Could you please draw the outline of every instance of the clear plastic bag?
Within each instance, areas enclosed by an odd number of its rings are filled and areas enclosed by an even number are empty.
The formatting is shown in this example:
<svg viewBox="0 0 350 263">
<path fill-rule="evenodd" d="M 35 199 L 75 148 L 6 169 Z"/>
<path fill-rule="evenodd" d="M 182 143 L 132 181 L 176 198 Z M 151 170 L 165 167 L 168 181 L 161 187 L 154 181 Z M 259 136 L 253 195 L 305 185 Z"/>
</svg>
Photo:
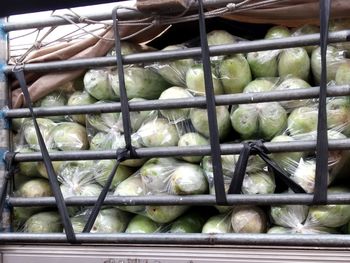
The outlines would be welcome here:
<svg viewBox="0 0 350 263">
<path fill-rule="evenodd" d="M 264 211 L 260 208 L 256 206 L 237 206 L 227 212 L 211 217 L 207 221 L 203 226 L 202 233 L 259 233 L 265 233 L 267 228 L 267 217 Z"/>
<path fill-rule="evenodd" d="M 163 194 L 177 195 L 187 195 L 204 194 L 208 193 L 208 183 L 203 171 L 200 166 L 193 164 L 182 162 L 173 158 L 152 158 L 143 165 L 140 170 L 120 183 L 115 190 L 114 195 L 121 196 L 165 195 Z M 186 206 L 120 206 L 120 209 L 139 214 L 144 215 L 159 223 L 168 223 L 170 222 L 185 212 L 189 208 Z"/>
<path fill-rule="evenodd" d="M 116 208 L 111 208 L 105 207 L 107 208 L 102 208 L 97 216 L 94 224 L 90 232 L 93 233 L 120 233 L 125 232 L 130 220 L 131 215 L 126 212 L 120 210 Z M 88 219 L 89 214 L 90 215 L 89 210 L 84 210 L 79 212 L 71 218 L 71 220 L 74 232 L 81 233 Z"/>
</svg>

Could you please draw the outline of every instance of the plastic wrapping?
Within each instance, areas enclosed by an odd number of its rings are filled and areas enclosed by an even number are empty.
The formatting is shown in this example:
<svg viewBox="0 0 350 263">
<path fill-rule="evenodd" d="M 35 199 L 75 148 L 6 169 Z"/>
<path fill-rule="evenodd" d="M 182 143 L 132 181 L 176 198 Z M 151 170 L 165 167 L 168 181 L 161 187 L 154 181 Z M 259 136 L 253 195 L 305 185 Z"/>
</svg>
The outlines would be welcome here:
<svg viewBox="0 0 350 263">
<path fill-rule="evenodd" d="M 271 154 L 271 158 L 282 168 L 289 174 L 290 178 L 298 184 L 308 193 L 313 193 L 315 184 L 316 162 L 315 152 L 306 153 L 308 152 L 291 152 L 289 153 L 275 153 Z M 347 151 L 330 151 L 328 155 L 328 184 L 331 184 L 336 177 L 338 173 L 343 167 L 345 164 L 344 160 L 347 158 Z M 315 140 L 317 135 L 316 131 L 294 137 L 285 135 L 275 137 L 272 141 L 275 142 L 287 141 L 304 140 Z M 328 131 L 328 139 L 344 139 L 347 137 L 342 134 L 338 132 L 334 131 Z"/>
<path fill-rule="evenodd" d="M 272 39 L 283 38 L 291 36 L 291 33 L 287 27 L 283 26 L 272 26 L 267 32 L 265 36 L 265 39 Z"/>
<path fill-rule="evenodd" d="M 114 194 L 120 196 L 131 196 L 172 194 L 179 195 L 185 195 L 204 194 L 208 193 L 208 183 L 203 171 L 200 166 L 179 161 L 173 158 L 152 158 L 144 164 L 138 172 L 121 182 L 117 187 Z M 119 208 L 121 209 L 138 214 L 144 215 L 159 223 L 168 223 L 182 214 L 188 208 L 185 206 L 124 206 Z"/>
<path fill-rule="evenodd" d="M 205 91 L 204 74 L 203 65 L 199 63 L 197 63 L 188 69 L 186 75 L 186 86 L 187 88 L 193 95 L 198 96 L 203 96 L 205 95 Z M 213 90 L 215 95 L 223 94 L 224 90 L 219 77 L 216 73 L 215 69 L 216 68 L 212 67 L 212 72 Z"/>
<path fill-rule="evenodd" d="M 276 90 L 281 91 L 285 91 L 304 88 L 309 88 L 312 86 L 311 85 L 302 79 L 291 76 L 287 76 L 287 77 L 283 79 L 280 83 L 278 83 L 275 89 Z M 296 108 L 304 106 L 307 106 L 313 103 L 313 99 L 303 99 L 305 100 L 301 100 L 283 101 L 279 102 L 288 112 Z"/>
<path fill-rule="evenodd" d="M 207 220 L 203 227 L 202 233 L 233 233 L 265 233 L 267 228 L 267 217 L 265 213 L 261 208 L 254 206 L 237 206 L 227 212 L 212 217 Z"/>
<path fill-rule="evenodd" d="M 344 63 L 345 61 L 345 56 L 344 51 L 342 51 L 334 47 L 329 45 L 327 48 L 326 58 L 327 62 L 327 82 L 329 82 L 333 80 L 335 80 L 335 76 L 336 72 L 340 65 Z M 320 47 L 318 47 L 312 52 L 311 61 L 311 67 L 315 82 L 318 83 L 320 82 L 321 72 L 321 60 Z"/>
<path fill-rule="evenodd" d="M 230 94 L 241 93 L 246 85 L 251 82 L 252 78 L 251 71 L 248 62 L 244 56 L 240 54 L 236 55 L 230 56 L 224 58 L 221 62 L 218 68 L 219 75 L 225 94 Z"/>
<path fill-rule="evenodd" d="M 37 107 L 50 107 L 63 106 L 67 104 L 67 99 L 66 94 L 62 91 L 57 91 L 53 92 L 36 102 L 35 102 L 34 106 Z M 65 121 L 65 116 L 50 116 L 46 118 L 56 122 L 60 122 Z"/>
<path fill-rule="evenodd" d="M 310 59 L 307 52 L 304 48 L 298 48 L 291 48 L 283 50 L 280 54 L 278 58 L 278 69 L 279 77 L 285 77 L 290 75 L 294 77 L 300 78 L 306 81 L 308 80 L 310 71 Z"/>
<path fill-rule="evenodd" d="M 90 232 L 93 233 L 120 233 L 125 231 L 127 227 L 131 217 L 128 213 L 120 210 L 116 208 L 102 208 L 97 216 L 94 224 Z M 73 228 L 75 233 L 81 233 L 88 219 L 89 214 L 89 210 L 85 210 L 80 212 L 71 218 Z"/>
<path fill-rule="evenodd" d="M 251 72 L 255 78 L 276 77 L 278 76 L 278 61 L 277 59 L 280 52 L 280 50 L 267 50 L 269 51 L 265 51 L 251 52 L 247 54 L 247 60 L 249 64 Z"/>
<path fill-rule="evenodd" d="M 313 234 L 338 233 L 337 228 L 342 226 L 348 223 L 350 219 L 349 205 L 340 204 L 330 205 L 311 206 L 311 207 L 300 205 L 295 205 L 273 206 L 270 213 L 273 223 L 279 227 L 274 227 L 267 233 L 276 233 L 280 234 L 285 233 Z M 333 187 L 328 190 L 329 193 L 338 193 L 349 192 L 349 189 L 338 187 Z"/>
<path fill-rule="evenodd" d="M 109 71 L 111 70 L 105 69 L 90 69 L 85 73 L 84 78 L 84 87 L 87 92 L 94 98 L 98 100 L 108 100 L 112 101 L 117 99 L 118 98 L 114 91 L 113 90 L 109 80 Z"/>
<path fill-rule="evenodd" d="M 287 113 L 285 109 L 277 102 L 266 102 L 268 103 L 246 104 L 242 104 L 237 108 L 233 110 L 230 117 L 232 126 L 241 136 L 243 139 L 247 139 L 260 138 L 269 140 L 275 136 L 282 133 L 286 129 L 287 123 Z"/>
<path fill-rule="evenodd" d="M 191 66 L 195 63 L 193 59 L 183 59 L 179 60 L 162 62 L 157 62 L 151 66 L 156 69 L 158 73 L 159 74 L 167 81 L 173 85 L 183 87 L 187 86 L 186 85 L 186 73 Z M 172 45 L 163 49 L 163 51 L 168 51 L 180 49 L 185 49 L 185 46 L 181 45 Z"/>
<path fill-rule="evenodd" d="M 79 124 L 72 122 L 65 122 L 55 123 L 51 120 L 42 118 L 38 118 L 37 121 L 45 143 L 47 148 L 50 150 L 60 150 L 64 151 L 85 150 L 89 149 L 89 145 L 86 131 L 85 127 Z M 40 150 L 37 137 L 32 120 L 28 120 L 23 123 L 21 131 L 20 145 L 27 145 L 36 152 Z"/>
<path fill-rule="evenodd" d="M 350 61 L 348 60 L 346 60 L 346 62 L 339 66 L 336 72 L 335 79 L 336 84 L 339 85 L 350 85 Z"/>
<path fill-rule="evenodd" d="M 61 219 L 58 213 L 53 211 L 50 211 L 46 212 L 40 212 L 33 215 L 26 221 L 23 228 L 23 232 L 34 233 L 57 233 L 62 232 L 63 228 L 61 221 Z"/>
<path fill-rule="evenodd" d="M 292 36 L 301 36 L 311 34 L 316 34 L 320 32 L 320 30 L 318 26 L 312 25 L 303 25 L 303 26 L 296 28 L 293 29 Z M 309 56 L 311 54 L 313 50 L 317 48 L 317 46 L 307 46 L 303 48 L 308 52 Z"/>
<path fill-rule="evenodd" d="M 85 105 L 94 104 L 96 101 L 96 99 L 91 96 L 85 91 L 75 91 L 69 98 L 67 104 L 69 106 L 74 106 Z M 85 115 L 83 114 L 79 115 L 74 115 L 70 116 L 72 120 L 82 125 L 85 125 L 86 123 Z"/>
<path fill-rule="evenodd" d="M 207 138 L 209 138 L 209 123 L 208 119 L 207 110 L 205 109 L 196 108 L 192 108 L 190 112 L 190 116 L 191 122 L 196 131 L 203 135 Z M 218 126 L 219 137 L 221 141 L 225 139 L 230 133 L 231 129 L 230 121 L 230 117 L 228 109 L 226 106 L 217 106 L 216 109 L 216 114 Z"/>
<path fill-rule="evenodd" d="M 340 132 L 347 136 L 350 136 L 350 105 L 348 97 L 339 97 L 335 98 L 327 98 L 327 121 L 328 129 L 334 131 Z M 318 114 L 318 105 L 311 105 L 298 108 L 292 111 L 288 118 L 288 126 L 287 131 L 293 136 L 301 136 L 308 133 L 313 132 L 317 130 Z"/>
<path fill-rule="evenodd" d="M 14 195 L 20 197 L 29 198 L 40 197 L 44 197 L 53 196 L 50 185 L 48 180 L 43 178 L 34 178 L 36 179 L 31 179 L 19 185 L 19 186 Z"/>
<path fill-rule="evenodd" d="M 159 232 L 162 226 L 161 224 L 155 222 L 149 218 L 145 216 L 141 215 L 135 215 L 130 221 L 125 231 L 126 233 L 137 234 L 141 234 L 154 233 Z"/>
<path fill-rule="evenodd" d="M 158 99 L 160 95 L 166 88 L 170 87 L 170 84 L 164 80 L 161 76 L 149 67 L 133 66 L 125 66 L 124 68 L 125 88 L 129 99 L 135 98 L 152 99 Z M 111 70 L 108 74 L 108 81 L 115 95 L 119 98 L 119 83 L 118 74 L 117 70 Z M 108 100 L 108 98 L 105 99 Z"/>
</svg>

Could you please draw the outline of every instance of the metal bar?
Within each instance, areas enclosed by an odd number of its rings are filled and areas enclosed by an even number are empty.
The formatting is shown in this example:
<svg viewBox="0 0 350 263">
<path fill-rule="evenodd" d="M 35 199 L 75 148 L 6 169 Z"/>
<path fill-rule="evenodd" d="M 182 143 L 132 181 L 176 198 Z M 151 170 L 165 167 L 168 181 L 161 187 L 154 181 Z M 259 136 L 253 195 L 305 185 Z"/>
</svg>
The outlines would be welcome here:
<svg viewBox="0 0 350 263">
<path fill-rule="evenodd" d="M 263 246 L 298 246 L 327 247 L 350 247 L 350 235 L 332 235 L 328 234 L 312 235 L 288 234 L 289 235 L 273 234 L 240 234 L 236 233 L 220 234 L 197 234 L 199 233 L 177 234 L 158 233 L 150 234 L 137 234 L 115 233 L 111 234 L 101 233 L 82 233 L 77 235 L 77 239 L 78 243 L 90 243 L 113 244 L 167 244 L 190 245 L 250 245 L 254 246 L 258 245 Z M 62 233 L 34 234 L 32 233 L 0 233 L 0 243 L 66 243 L 66 236 Z"/>
<path fill-rule="evenodd" d="M 0 114 L 0 178 L 0 197 L 6 197 L 8 190 L 8 179 L 6 178 L 7 172 L 5 168 L 5 164 L 4 160 L 5 156 L 5 152 L 10 150 L 10 139 L 9 122 L 4 116 Z M 0 18 L 0 109 L 8 106 L 9 98 L 9 91 L 7 82 L 7 78 L 2 69 L 1 70 L 2 66 L 6 64 L 8 59 L 8 36 L 6 32 L 1 29 L 1 25 L 2 25 L 6 22 L 6 18 Z M 0 202 L 3 211 L 0 211 L 1 215 L 1 231 L 5 232 L 10 231 L 11 227 L 11 219 L 10 210 L 6 204 L 1 201 L 5 200 L 1 200 Z"/>
<path fill-rule="evenodd" d="M 299 89 L 284 91 L 275 91 L 256 93 L 216 95 L 216 105 L 229 105 L 277 101 L 307 99 L 317 98 L 319 93 L 319 86 L 306 89 Z M 121 104 L 117 102 L 115 103 L 104 103 L 80 106 L 66 106 L 43 108 L 34 108 L 34 111 L 37 117 L 52 116 L 96 113 L 121 112 Z M 192 98 L 162 100 L 154 100 L 129 102 L 131 112 L 132 111 L 140 111 L 165 109 L 184 108 L 205 107 L 206 103 L 205 97 L 194 97 Z M 345 85 L 341 86 L 332 86 L 327 88 L 327 95 L 331 97 L 344 96 L 350 95 L 350 85 Z M 4 110 L 3 115 L 8 118 L 30 117 L 29 109 L 25 108 L 15 109 Z"/>
<path fill-rule="evenodd" d="M 37 20 L 29 21 L 25 21 L 9 22 L 4 24 L 3 28 L 6 32 L 34 28 L 41 28 L 51 26 L 56 26 L 70 24 L 65 20 L 58 17 L 48 17 L 44 18 L 38 18 Z M 141 13 L 137 10 L 123 9 L 118 10 L 118 17 L 121 20 L 130 20 L 144 18 L 150 16 Z M 112 18 L 111 9 L 101 12 L 87 13 L 81 13 L 81 17 L 87 18 L 91 20 L 101 21 L 104 20 L 111 20 Z M 204 4 L 207 8 L 221 7 L 225 6 L 229 3 L 235 2 L 231 0 L 203 0 Z M 198 4 L 195 0 L 190 9 L 196 9 Z M 71 18 L 75 23 L 79 23 L 79 18 L 75 18 Z M 179 11 L 177 10 L 168 10 L 172 13 Z"/>
<path fill-rule="evenodd" d="M 104 201 L 104 205 L 134 206 L 135 205 L 195 205 L 200 206 L 217 205 L 216 200 L 214 195 L 175 196 L 174 195 L 144 196 L 118 196 L 108 195 Z M 296 194 L 281 194 L 233 195 L 227 195 L 227 205 L 273 205 L 298 204 L 311 205 L 313 201 L 313 194 Z M 17 197 L 9 197 L 8 202 L 13 206 L 18 206 L 22 207 L 29 206 L 34 206 L 55 207 L 56 203 L 54 197 L 29 198 Z M 91 197 L 85 196 L 83 197 L 70 197 L 65 199 L 67 206 L 92 206 L 96 203 L 97 197 Z M 342 193 L 338 194 L 329 194 L 327 204 L 350 204 L 350 193 Z"/>
<path fill-rule="evenodd" d="M 270 50 L 312 45 L 318 45 L 320 34 L 313 34 L 309 35 L 299 36 L 268 40 L 257 40 L 217 46 L 209 47 L 211 56 L 232 54 L 235 53 L 245 53 L 255 51 Z M 28 64 L 24 65 L 24 70 L 27 72 L 41 72 L 56 71 L 71 70 L 81 68 L 90 68 L 110 66 L 116 66 L 116 57 L 98 57 L 96 58 L 79 59 L 71 60 Z M 163 61 L 187 58 L 198 58 L 201 54 L 201 48 L 197 47 L 187 49 L 168 51 L 163 51 L 147 52 L 127 55 L 123 57 L 123 64 L 125 65 L 129 64 L 146 63 L 157 61 Z M 350 30 L 329 33 L 329 43 L 342 42 L 346 42 L 350 37 Z M 3 67 L 6 74 L 11 73 L 14 66 L 8 65 Z"/>
<path fill-rule="evenodd" d="M 137 155 L 141 158 L 159 157 L 192 156 L 210 155 L 211 151 L 211 147 L 209 146 L 167 147 L 141 148 L 136 150 Z M 90 160 L 113 159 L 117 158 L 115 150 L 91 151 L 84 151 L 51 152 L 50 155 L 51 160 L 55 161 L 72 160 Z M 285 152 L 308 151 L 315 150 L 316 142 L 313 140 L 300 140 L 302 141 L 279 142 L 267 142 L 264 144 L 270 152 Z M 39 161 L 43 160 L 40 152 L 36 152 L 34 153 L 17 153 L 14 160 L 18 162 Z M 346 150 L 350 149 L 350 139 L 329 140 L 329 150 Z M 241 151 L 242 145 L 241 143 L 235 143 L 233 144 L 221 144 L 221 152 L 223 155 L 232 154 L 237 154 Z"/>
</svg>

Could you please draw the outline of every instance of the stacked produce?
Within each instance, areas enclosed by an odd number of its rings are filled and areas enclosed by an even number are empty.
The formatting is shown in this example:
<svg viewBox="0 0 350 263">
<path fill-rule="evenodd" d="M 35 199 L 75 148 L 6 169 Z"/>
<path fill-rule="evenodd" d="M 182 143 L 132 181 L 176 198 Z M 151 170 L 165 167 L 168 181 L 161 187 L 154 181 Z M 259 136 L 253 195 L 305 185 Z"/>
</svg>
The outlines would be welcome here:
<svg viewBox="0 0 350 263">
<path fill-rule="evenodd" d="M 149 233 L 157 232 L 184 233 L 335 233 L 343 231 L 350 218 L 348 205 L 307 206 L 293 205 L 267 207 L 247 206 L 217 206 L 209 208 L 186 206 L 133 206 L 102 207 L 91 232 L 106 232 Z M 213 86 L 216 95 L 307 89 L 318 84 L 320 80 L 320 48 L 315 45 L 302 48 L 293 48 L 211 57 Z M 219 136 L 222 143 L 229 143 L 260 139 L 276 142 L 317 139 L 318 106 L 317 99 L 216 106 Z M 109 194 L 119 196 L 215 194 L 213 168 L 211 156 L 177 156 L 175 157 L 125 160 L 119 167 L 115 174 Z M 141 64 L 124 66 L 126 89 L 129 101 L 184 99 L 205 95 L 204 74 L 201 62 L 194 59 L 183 59 L 175 61 L 161 62 L 145 65 Z M 125 147 L 124 130 L 121 113 L 106 113 L 38 118 L 40 128 L 49 151 L 112 150 Z M 205 146 L 210 144 L 209 124 L 205 107 L 130 112 L 133 147 Z M 75 80 L 72 92 L 61 91 L 50 94 L 35 104 L 40 107 L 110 103 L 120 100 L 118 73 L 115 67 L 88 70 L 83 79 L 83 87 Z M 64 197 L 81 196 L 98 196 L 114 166 L 115 160 L 95 160 L 91 161 L 59 161 L 53 162 Z M 271 153 L 271 158 L 298 184 L 308 193 L 313 193 L 315 181 L 316 152 Z M 39 197 L 52 196 L 44 166 L 41 162 L 28 162 L 19 164 L 20 171 L 15 180 L 15 195 L 22 197 Z M 241 190 L 242 194 L 270 194 L 288 190 L 282 188 L 263 160 L 256 156 L 250 156 Z M 28 232 L 59 232 L 63 231 L 57 212 L 48 208 L 14 208 L 15 228 Z M 348 96 L 327 99 L 328 138 L 333 139 L 343 139 L 350 136 L 350 102 Z M 329 45 L 327 52 L 327 79 L 330 85 L 350 85 L 350 66 L 340 45 Z M 31 119 L 16 119 L 13 124 L 16 135 L 16 151 L 28 153 L 39 151 L 38 140 Z M 336 181 L 338 175 L 345 172 L 344 165 L 348 159 L 348 153 L 344 151 L 331 151 L 329 155 L 328 165 L 329 185 Z M 318 32 L 318 27 L 309 26 L 293 29 L 277 26 L 266 32 L 266 39 L 294 36 Z M 70 207 L 69 210 L 75 232 L 81 232 L 89 214 L 89 207 Z M 239 155 L 221 155 L 226 191 L 230 185 Z M 209 45 L 231 44 L 240 40 L 226 31 L 219 30 L 208 33 Z M 143 47 L 125 42 L 122 46 L 122 55 L 144 51 Z M 349 192 L 346 186 L 336 187 L 332 185 L 328 192 Z M 163 50 L 187 49 L 185 45 L 177 43 Z M 113 49 L 109 55 L 114 55 Z"/>
</svg>

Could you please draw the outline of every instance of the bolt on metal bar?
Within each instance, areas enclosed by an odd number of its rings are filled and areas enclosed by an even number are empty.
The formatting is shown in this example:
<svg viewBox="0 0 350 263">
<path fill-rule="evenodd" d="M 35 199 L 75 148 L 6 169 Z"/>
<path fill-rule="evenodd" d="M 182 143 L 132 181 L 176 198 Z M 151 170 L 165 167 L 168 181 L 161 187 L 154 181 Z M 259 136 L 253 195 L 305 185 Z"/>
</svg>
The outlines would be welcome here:
<svg viewBox="0 0 350 263">
<path fill-rule="evenodd" d="M 211 151 L 211 146 L 206 146 L 166 147 L 139 148 L 135 151 L 140 158 L 163 157 L 190 156 L 197 156 L 210 155 Z M 74 160 L 92 160 L 111 159 L 115 159 L 116 155 L 115 150 L 91 151 L 84 151 L 51 152 L 50 155 L 51 160 L 55 161 Z M 264 144 L 270 152 L 285 152 L 308 151 L 315 150 L 316 142 L 313 140 L 300 140 L 302 141 L 279 142 L 267 142 Z M 42 161 L 42 156 L 40 152 L 33 153 L 17 153 L 14 160 L 18 162 Z M 346 150 L 350 149 L 350 139 L 337 139 L 335 140 L 329 140 L 329 150 Z M 223 155 L 232 154 L 238 154 L 242 148 L 242 143 L 234 143 L 232 144 L 221 144 L 220 148 Z"/>
<path fill-rule="evenodd" d="M 24 21 L 8 22 L 4 24 L 3 28 L 6 32 L 27 29 L 36 28 L 40 28 L 52 26 L 66 25 L 70 23 L 63 18 L 59 17 L 50 16 L 50 17 L 34 19 L 31 21 Z M 137 10 L 125 9 L 121 8 L 118 12 L 118 17 L 122 20 L 129 20 L 140 19 L 144 18 L 149 17 L 149 14 L 144 14 Z M 112 16 L 110 9 L 109 10 L 92 13 L 81 13 L 81 17 L 96 21 L 111 20 Z M 238 1 L 232 0 L 203 0 L 204 4 L 206 8 L 216 8 L 223 7 L 230 3 Z M 197 8 L 198 4 L 195 0 L 189 10 L 194 10 Z M 76 23 L 79 23 L 79 17 L 70 17 L 71 20 Z M 169 14 L 168 12 L 167 15 L 178 12 L 180 10 L 169 10 Z"/>
<path fill-rule="evenodd" d="M 278 246 L 285 246 L 338 247 L 350 247 L 350 235 L 342 235 L 322 234 L 318 235 L 312 234 L 308 235 L 292 234 L 285 235 L 281 234 L 241 234 L 237 233 L 217 234 L 187 233 L 189 234 L 162 233 L 144 234 L 138 234 L 116 233 L 111 234 L 101 233 L 80 233 L 76 235 L 78 243 L 122 244 L 168 244 L 191 245 L 227 245 Z M 62 233 L 48 233 L 44 234 L 24 233 L 0 233 L 0 242 L 5 243 L 55 243 L 67 243 L 66 236 Z"/>
<path fill-rule="evenodd" d="M 212 46 L 209 48 L 211 56 L 232 54 L 237 53 L 243 53 L 266 50 L 288 48 L 320 44 L 319 43 L 320 34 L 311 34 L 309 35 L 299 36 L 268 40 L 257 40 L 217 46 Z M 28 64 L 24 65 L 24 71 L 29 72 L 41 72 L 56 71 L 71 70 L 80 68 L 90 68 L 110 66 L 115 66 L 117 62 L 115 57 L 100 57 L 96 58 L 80 59 Z M 163 61 L 190 58 L 198 58 L 201 54 L 201 48 L 197 47 L 187 49 L 168 51 L 163 51 L 147 52 L 127 55 L 123 57 L 123 65 L 142 63 L 148 63 L 158 61 Z M 350 38 L 350 30 L 346 30 L 335 32 L 329 34 L 329 43 L 342 42 L 347 42 Z M 8 65 L 3 67 L 4 72 L 8 74 L 12 72 L 14 66 Z"/>
<path fill-rule="evenodd" d="M 118 196 L 108 195 L 104 201 L 104 205 L 132 206 L 137 205 L 192 205 L 201 206 L 216 205 L 216 200 L 214 195 L 204 195 L 182 196 L 171 195 L 149 196 Z M 298 204 L 309 205 L 313 204 L 313 194 L 292 194 L 267 194 L 245 195 L 227 195 L 227 205 L 234 205 L 294 205 Z M 7 200 L 10 205 L 17 207 L 36 206 L 51 207 L 55 207 L 56 203 L 54 197 L 23 198 L 22 197 L 9 197 Z M 69 206 L 93 206 L 98 198 L 85 196 L 83 197 L 70 197 L 65 199 L 66 204 Z M 327 204 L 350 204 L 350 193 L 328 194 Z"/>
<path fill-rule="evenodd" d="M 317 98 L 319 93 L 319 86 L 306 89 L 299 89 L 283 91 L 273 91 L 257 93 L 236 94 L 216 95 L 216 103 L 218 106 L 223 105 L 233 105 L 240 104 L 257 103 L 274 101 L 295 100 Z M 104 103 L 79 106 L 63 106 L 44 108 L 34 108 L 34 111 L 37 117 L 66 115 L 120 112 L 121 110 L 121 105 L 118 101 L 114 103 Z M 138 111 L 153 110 L 166 109 L 185 108 L 204 107 L 206 103 L 205 97 L 192 97 L 192 98 L 157 100 L 139 101 L 129 102 L 130 107 L 130 111 Z M 340 86 L 332 86 L 327 88 L 327 95 L 331 97 L 344 96 L 350 95 L 350 85 L 344 85 Z M 7 118 L 13 118 L 30 117 L 30 111 L 26 108 L 22 108 L 20 109 L 14 109 L 4 110 L 4 116 Z"/>
</svg>

